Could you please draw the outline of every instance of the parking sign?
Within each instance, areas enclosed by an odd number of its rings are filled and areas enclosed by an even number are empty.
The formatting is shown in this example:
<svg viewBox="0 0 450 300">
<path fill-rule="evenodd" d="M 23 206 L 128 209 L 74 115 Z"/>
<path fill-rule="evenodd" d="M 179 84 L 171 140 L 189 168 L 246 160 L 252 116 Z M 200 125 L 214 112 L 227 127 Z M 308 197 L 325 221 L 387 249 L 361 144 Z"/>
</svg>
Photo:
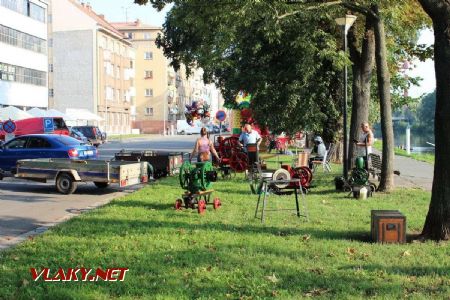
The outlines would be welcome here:
<svg viewBox="0 0 450 300">
<path fill-rule="evenodd" d="M 53 132 L 54 130 L 54 123 L 53 118 L 45 118 L 43 119 L 44 125 L 44 132 Z"/>
</svg>

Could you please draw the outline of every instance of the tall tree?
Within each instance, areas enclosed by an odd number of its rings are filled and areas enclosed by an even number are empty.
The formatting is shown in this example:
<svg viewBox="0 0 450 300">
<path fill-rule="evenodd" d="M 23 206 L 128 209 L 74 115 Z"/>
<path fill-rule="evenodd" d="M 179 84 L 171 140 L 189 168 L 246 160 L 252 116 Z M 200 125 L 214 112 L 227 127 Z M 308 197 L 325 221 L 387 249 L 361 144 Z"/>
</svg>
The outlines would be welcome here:
<svg viewBox="0 0 450 300">
<path fill-rule="evenodd" d="M 450 71 L 450 1 L 446 0 L 419 0 L 424 9 L 432 19 L 435 39 L 434 52 L 436 79 L 436 99 L 435 122 L 435 163 L 431 202 L 422 233 L 422 237 L 437 240 L 450 240 L 450 234 L 450 158 L 448 150 L 450 146 Z"/>
<path fill-rule="evenodd" d="M 371 98 L 371 89 L 372 73 L 374 66 L 375 46 L 374 29 L 372 21 L 370 18 L 366 18 L 364 31 L 362 41 L 361 51 L 358 44 L 359 38 L 357 34 L 356 26 L 352 27 L 349 33 L 349 51 L 352 64 L 352 107 L 349 140 L 352 141 L 359 138 L 360 124 L 369 120 L 369 110 Z M 349 143 L 348 160 L 351 166 L 354 157 L 356 148 L 354 143 Z"/>
</svg>

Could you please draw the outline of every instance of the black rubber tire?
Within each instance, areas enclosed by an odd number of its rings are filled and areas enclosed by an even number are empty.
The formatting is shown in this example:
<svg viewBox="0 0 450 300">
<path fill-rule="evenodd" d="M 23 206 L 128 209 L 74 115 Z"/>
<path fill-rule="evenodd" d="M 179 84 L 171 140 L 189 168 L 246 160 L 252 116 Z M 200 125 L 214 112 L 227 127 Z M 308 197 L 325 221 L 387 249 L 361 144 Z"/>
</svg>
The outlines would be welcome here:
<svg viewBox="0 0 450 300">
<path fill-rule="evenodd" d="M 56 179 L 56 183 L 55 183 L 57 191 L 61 193 L 66 195 L 74 193 L 77 188 L 77 183 L 74 179 L 71 174 L 65 173 L 60 173 Z"/>
<path fill-rule="evenodd" d="M 97 188 L 102 188 L 100 189 L 106 188 L 110 185 L 109 184 L 108 182 L 94 182 L 94 183 Z"/>
</svg>

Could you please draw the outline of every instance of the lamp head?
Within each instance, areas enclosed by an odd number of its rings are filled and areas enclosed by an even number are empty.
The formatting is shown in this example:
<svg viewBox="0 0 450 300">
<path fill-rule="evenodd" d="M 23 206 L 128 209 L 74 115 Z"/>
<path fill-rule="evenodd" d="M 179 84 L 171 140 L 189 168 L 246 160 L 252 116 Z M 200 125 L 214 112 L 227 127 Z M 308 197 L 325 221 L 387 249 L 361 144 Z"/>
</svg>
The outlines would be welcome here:
<svg viewBox="0 0 450 300">
<path fill-rule="evenodd" d="M 346 15 L 345 17 L 337 18 L 335 20 L 338 25 L 344 27 L 345 29 L 345 34 L 347 34 L 347 33 L 350 28 L 354 23 L 356 21 L 357 17 L 353 15 Z"/>
</svg>

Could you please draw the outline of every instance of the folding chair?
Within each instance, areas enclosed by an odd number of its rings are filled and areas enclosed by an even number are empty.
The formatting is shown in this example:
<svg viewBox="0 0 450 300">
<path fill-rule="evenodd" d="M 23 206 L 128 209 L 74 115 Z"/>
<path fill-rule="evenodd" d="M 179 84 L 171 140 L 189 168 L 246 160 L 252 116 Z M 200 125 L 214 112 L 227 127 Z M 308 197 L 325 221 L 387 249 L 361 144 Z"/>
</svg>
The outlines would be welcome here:
<svg viewBox="0 0 450 300">
<path fill-rule="evenodd" d="M 331 166 L 330 164 L 331 158 L 336 150 L 336 146 L 334 144 L 330 144 L 329 148 L 325 153 L 323 160 L 312 161 L 313 165 L 313 171 L 312 169 L 313 173 L 317 167 L 317 165 L 322 165 L 322 166 L 324 172 L 326 171 L 331 172 Z"/>
</svg>

